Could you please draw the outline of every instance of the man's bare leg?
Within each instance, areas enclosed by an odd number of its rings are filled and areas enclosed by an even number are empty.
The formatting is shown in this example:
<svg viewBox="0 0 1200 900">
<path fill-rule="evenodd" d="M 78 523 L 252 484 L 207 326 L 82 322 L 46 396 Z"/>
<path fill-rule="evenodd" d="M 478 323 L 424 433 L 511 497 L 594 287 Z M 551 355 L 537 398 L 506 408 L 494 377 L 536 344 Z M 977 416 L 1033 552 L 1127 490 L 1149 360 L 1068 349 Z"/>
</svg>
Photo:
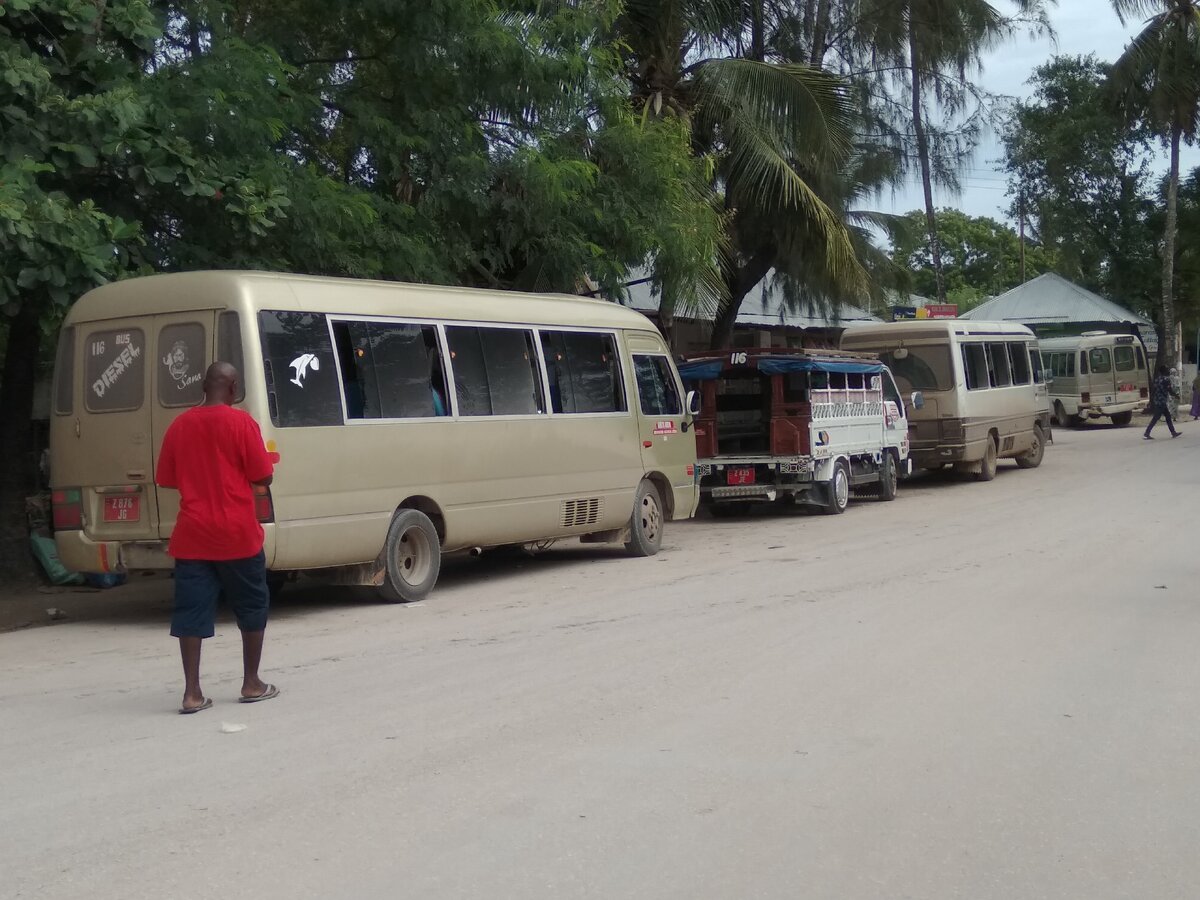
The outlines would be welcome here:
<svg viewBox="0 0 1200 900">
<path fill-rule="evenodd" d="M 253 632 L 242 631 L 244 671 L 244 678 L 241 693 L 242 697 L 254 697 L 263 694 L 266 690 L 266 684 L 259 678 L 259 669 L 265 633 L 265 630 Z"/>
<path fill-rule="evenodd" d="M 200 684 L 200 664 L 202 644 L 202 637 L 179 637 L 181 656 L 185 679 L 185 690 L 182 707 L 186 709 L 200 707 L 205 701 Z"/>
</svg>

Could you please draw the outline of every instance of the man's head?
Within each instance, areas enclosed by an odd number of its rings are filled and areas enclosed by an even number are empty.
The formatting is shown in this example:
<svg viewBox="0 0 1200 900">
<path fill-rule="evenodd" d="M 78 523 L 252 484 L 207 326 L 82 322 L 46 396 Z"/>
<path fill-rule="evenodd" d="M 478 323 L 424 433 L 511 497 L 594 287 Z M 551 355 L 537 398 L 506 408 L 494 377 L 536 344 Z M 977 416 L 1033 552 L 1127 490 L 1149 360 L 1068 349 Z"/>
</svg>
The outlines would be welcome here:
<svg viewBox="0 0 1200 900">
<path fill-rule="evenodd" d="M 205 405 L 232 405 L 235 401 L 239 379 L 239 373 L 233 365 L 222 361 L 216 361 L 209 366 L 206 372 L 203 384 L 205 399 Z"/>
</svg>

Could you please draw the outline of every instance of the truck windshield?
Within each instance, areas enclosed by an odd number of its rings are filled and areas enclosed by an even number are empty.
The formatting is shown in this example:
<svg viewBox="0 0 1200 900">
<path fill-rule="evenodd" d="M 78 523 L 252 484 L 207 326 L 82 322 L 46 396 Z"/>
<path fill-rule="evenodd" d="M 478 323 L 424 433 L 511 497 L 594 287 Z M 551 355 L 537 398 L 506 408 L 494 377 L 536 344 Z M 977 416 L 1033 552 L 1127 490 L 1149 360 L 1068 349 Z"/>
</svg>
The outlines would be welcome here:
<svg viewBox="0 0 1200 900">
<path fill-rule="evenodd" d="M 949 349 L 945 346 L 907 347 L 907 354 L 902 358 L 897 358 L 895 349 L 879 353 L 880 358 L 891 370 L 903 391 L 943 391 L 950 390 L 954 383 L 953 371 Z"/>
</svg>

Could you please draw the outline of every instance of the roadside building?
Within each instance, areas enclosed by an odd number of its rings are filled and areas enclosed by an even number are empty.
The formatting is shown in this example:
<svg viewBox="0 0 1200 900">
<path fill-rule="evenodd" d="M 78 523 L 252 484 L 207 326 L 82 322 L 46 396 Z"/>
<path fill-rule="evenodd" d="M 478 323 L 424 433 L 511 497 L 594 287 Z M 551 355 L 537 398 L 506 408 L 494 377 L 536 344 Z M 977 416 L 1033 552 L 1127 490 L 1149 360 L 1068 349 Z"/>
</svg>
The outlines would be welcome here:
<svg viewBox="0 0 1200 900">
<path fill-rule="evenodd" d="M 1027 326 L 1042 338 L 1071 336 L 1090 331 L 1134 334 L 1141 338 L 1150 357 L 1157 353 L 1157 335 L 1152 321 L 1078 285 L 1056 274 L 1046 273 L 983 303 L 962 315 L 963 319 L 1018 322 Z"/>
<path fill-rule="evenodd" d="M 774 285 L 773 270 L 746 295 L 737 317 L 731 341 L 733 347 L 744 348 L 787 347 L 832 349 L 837 347 L 841 332 L 851 324 L 883 321 L 871 311 L 844 303 L 827 315 L 815 308 L 793 308 L 786 300 L 783 291 Z M 660 298 L 653 291 L 649 279 L 631 281 L 624 304 L 651 318 L 668 339 L 673 352 L 684 353 L 708 349 L 713 321 L 697 315 L 662 316 L 660 310 Z M 879 309 L 890 319 L 890 312 Z"/>
</svg>

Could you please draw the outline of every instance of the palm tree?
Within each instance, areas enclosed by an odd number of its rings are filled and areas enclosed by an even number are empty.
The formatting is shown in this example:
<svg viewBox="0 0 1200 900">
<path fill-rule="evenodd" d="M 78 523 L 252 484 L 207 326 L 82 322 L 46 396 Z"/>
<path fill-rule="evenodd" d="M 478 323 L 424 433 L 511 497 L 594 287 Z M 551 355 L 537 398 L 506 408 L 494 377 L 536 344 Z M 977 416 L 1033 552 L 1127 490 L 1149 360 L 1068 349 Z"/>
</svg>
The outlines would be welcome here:
<svg viewBox="0 0 1200 900">
<path fill-rule="evenodd" d="M 1016 14 L 1007 15 L 985 0 L 865 0 L 859 31 L 865 48 L 903 74 L 911 108 L 912 135 L 922 182 L 929 245 L 934 268 L 939 303 L 946 300 L 932 188 L 934 179 L 926 100 L 930 92 L 948 116 L 960 115 L 977 93 L 967 76 L 980 68 L 983 54 L 1011 36 L 1018 25 L 1025 22 L 1038 31 L 1050 30 L 1044 7 L 1056 0 L 1011 0 Z"/>
<path fill-rule="evenodd" d="M 743 298 L 773 267 L 833 288 L 840 294 L 855 296 L 864 290 L 868 279 L 856 253 L 854 239 L 839 211 L 820 192 L 816 185 L 850 158 L 853 108 L 842 81 L 809 65 L 781 57 L 770 45 L 770 16 L 775 5 L 753 0 L 628 0 L 617 24 L 618 37 L 626 48 L 634 100 L 648 116 L 679 116 L 689 121 L 694 151 L 712 161 L 714 201 L 723 205 L 728 225 L 727 259 L 723 263 L 727 295 L 718 310 L 711 339 L 714 347 L 727 342 Z"/>
<path fill-rule="evenodd" d="M 1160 358 L 1169 365 L 1175 361 L 1177 352 L 1175 336 L 1174 273 L 1181 142 L 1195 140 L 1200 116 L 1200 4 L 1191 0 L 1111 0 L 1122 23 L 1133 17 L 1147 16 L 1142 29 L 1113 66 L 1109 83 L 1129 119 L 1142 119 L 1168 143 L 1170 155 L 1162 262 L 1161 324 L 1163 329 Z"/>
</svg>

